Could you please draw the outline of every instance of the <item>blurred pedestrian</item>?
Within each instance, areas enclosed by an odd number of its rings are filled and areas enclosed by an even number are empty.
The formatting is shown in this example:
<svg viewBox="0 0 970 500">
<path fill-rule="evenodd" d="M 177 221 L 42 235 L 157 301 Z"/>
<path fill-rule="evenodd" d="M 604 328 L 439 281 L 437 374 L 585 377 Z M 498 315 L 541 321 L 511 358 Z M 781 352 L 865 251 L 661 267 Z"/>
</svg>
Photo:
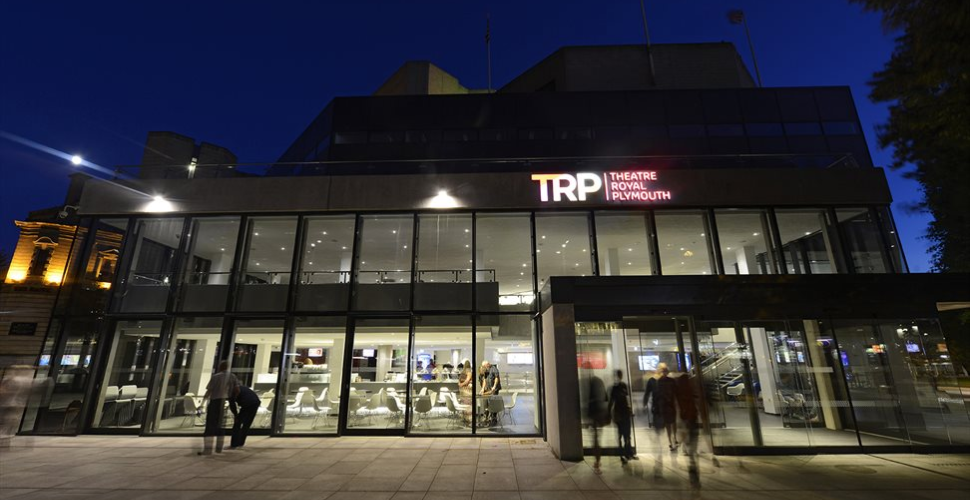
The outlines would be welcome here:
<svg viewBox="0 0 970 500">
<path fill-rule="evenodd" d="M 600 474 L 601 454 L 601 450 L 599 440 L 600 429 L 609 423 L 610 417 L 609 399 L 603 380 L 591 373 L 589 383 L 589 388 L 587 408 L 587 415 L 592 433 L 593 449 L 595 460 L 593 467 L 595 473 Z"/>
<path fill-rule="evenodd" d="M 688 459 L 688 471 L 691 484 L 694 488 L 700 485 L 699 471 L 697 461 L 697 454 L 699 431 L 697 406 L 695 396 L 696 392 L 694 386 L 697 378 L 688 372 L 676 378 L 676 396 L 680 419 L 682 420 L 686 438 L 683 443 L 683 450 Z"/>
<path fill-rule="evenodd" d="M 203 449 L 198 455 L 211 455 L 213 451 L 213 443 L 215 440 L 215 452 L 220 454 L 223 450 L 224 442 L 223 419 L 226 401 L 231 396 L 235 395 L 238 390 L 239 383 L 235 376 L 229 372 L 229 362 L 224 360 L 219 363 L 218 372 L 211 377 L 206 389 L 203 401 L 208 400 L 208 405 L 206 410 L 205 429 L 203 439 Z"/>
<path fill-rule="evenodd" d="M 610 392 L 609 405 L 613 420 L 617 427 L 618 433 L 618 441 L 621 459 L 622 464 L 626 464 L 628 460 L 638 460 L 638 458 L 633 452 L 631 439 L 632 419 L 632 407 L 629 388 L 623 380 L 623 372 L 620 370 L 615 370 L 615 382 Z"/>
</svg>

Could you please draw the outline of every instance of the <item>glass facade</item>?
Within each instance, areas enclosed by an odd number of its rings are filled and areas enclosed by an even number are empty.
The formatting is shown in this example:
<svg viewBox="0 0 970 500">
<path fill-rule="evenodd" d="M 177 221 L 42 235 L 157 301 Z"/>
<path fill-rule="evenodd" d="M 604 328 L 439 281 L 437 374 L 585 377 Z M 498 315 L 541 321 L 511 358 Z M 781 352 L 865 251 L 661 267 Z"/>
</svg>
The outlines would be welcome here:
<svg viewBox="0 0 970 500">
<path fill-rule="evenodd" d="M 23 430 L 37 433 L 109 428 L 160 434 L 202 434 L 205 386 L 220 358 L 230 360 L 232 372 L 259 395 L 262 404 L 253 426 L 257 431 L 289 435 L 376 433 L 479 435 L 539 434 L 543 431 L 537 294 L 551 276 L 596 276 L 809 273 L 838 272 L 840 255 L 853 264 L 842 272 L 889 272 L 904 268 L 887 212 L 861 207 L 857 209 L 753 209 L 532 212 L 477 212 L 256 216 L 106 218 L 91 221 L 88 240 L 77 246 L 86 265 L 73 266 L 103 306 L 79 310 L 80 287 L 58 313 L 41 362 L 54 384 L 32 401 Z M 879 422 L 888 438 L 911 442 L 956 442 L 967 419 L 962 399 L 947 389 L 956 373 L 948 363 L 942 333 L 928 324 L 915 324 L 929 335 L 913 339 L 920 350 L 881 359 L 865 351 L 880 343 L 847 330 L 834 341 L 835 333 L 849 326 L 787 320 L 775 322 L 698 322 L 696 344 L 676 340 L 688 328 L 674 325 L 663 331 L 629 332 L 622 327 L 587 328 L 580 334 L 590 374 L 622 362 L 636 394 L 655 356 L 682 371 L 702 365 L 702 378 L 738 382 L 709 387 L 712 395 L 711 417 L 715 445 L 811 446 L 840 443 Z M 888 396 L 868 388 L 886 385 L 884 366 L 914 374 L 888 382 L 909 392 Z M 870 414 L 887 403 L 920 401 L 919 412 Z M 759 388 L 759 398 L 745 398 L 741 385 Z M 886 336 L 888 326 L 875 325 L 864 334 Z M 855 410 L 846 405 L 856 399 L 869 402 Z"/>
</svg>

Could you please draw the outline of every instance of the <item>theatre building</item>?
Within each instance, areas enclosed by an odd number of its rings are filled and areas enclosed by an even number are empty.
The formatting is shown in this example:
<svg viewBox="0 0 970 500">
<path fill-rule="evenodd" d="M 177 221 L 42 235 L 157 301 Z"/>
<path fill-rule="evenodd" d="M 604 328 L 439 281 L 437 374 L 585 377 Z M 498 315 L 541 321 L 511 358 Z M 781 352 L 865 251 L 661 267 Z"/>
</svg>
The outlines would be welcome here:
<svg viewBox="0 0 970 500">
<path fill-rule="evenodd" d="M 263 398 L 254 431 L 279 436 L 383 435 L 426 436 L 528 436 L 547 440 L 560 457 L 576 460 L 590 444 L 585 412 L 592 377 L 612 385 L 614 370 L 622 370 L 633 391 L 637 448 L 655 446 L 642 403 L 645 384 L 662 362 L 678 377 L 688 377 L 700 415 L 702 445 L 718 453 L 768 453 L 955 450 L 970 446 L 965 370 L 951 359 L 940 312 L 970 304 L 963 276 L 909 275 L 893 222 L 885 172 L 873 165 L 848 87 L 757 88 L 731 44 L 656 45 L 653 74 L 642 46 L 563 47 L 495 92 L 471 91 L 431 63 L 408 62 L 371 96 L 335 98 L 273 164 L 144 161 L 139 167 L 119 167 L 115 178 L 87 180 L 78 204 L 78 229 L 38 364 L 44 389 L 26 410 L 22 433 L 119 433 L 149 436 L 201 435 L 204 388 L 219 360 L 230 360 L 232 372 Z M 486 360 L 500 373 L 500 392 L 483 395 L 479 371 Z M 105 252 L 100 241 L 113 241 L 118 265 L 93 265 Z"/>
</svg>

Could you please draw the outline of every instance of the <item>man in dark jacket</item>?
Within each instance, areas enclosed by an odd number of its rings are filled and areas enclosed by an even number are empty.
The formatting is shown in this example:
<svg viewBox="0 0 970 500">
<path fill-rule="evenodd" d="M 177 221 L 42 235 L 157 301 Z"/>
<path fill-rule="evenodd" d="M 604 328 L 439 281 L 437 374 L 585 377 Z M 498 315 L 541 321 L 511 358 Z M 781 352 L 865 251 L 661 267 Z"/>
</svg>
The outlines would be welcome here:
<svg viewBox="0 0 970 500">
<path fill-rule="evenodd" d="M 638 456 L 634 455 L 631 440 L 632 416 L 633 415 L 629 389 L 627 385 L 623 380 L 623 372 L 620 370 L 615 370 L 615 383 L 611 389 L 609 406 L 614 422 L 617 426 L 619 445 L 622 463 L 626 464 L 628 460 L 638 460 Z"/>
<path fill-rule="evenodd" d="M 239 385 L 234 397 L 230 397 L 229 404 L 230 410 L 234 416 L 234 422 L 232 432 L 230 449 L 235 449 L 244 446 L 249 430 L 253 422 L 261 403 L 260 399 L 254 391 L 248 387 L 243 385 Z"/>
</svg>

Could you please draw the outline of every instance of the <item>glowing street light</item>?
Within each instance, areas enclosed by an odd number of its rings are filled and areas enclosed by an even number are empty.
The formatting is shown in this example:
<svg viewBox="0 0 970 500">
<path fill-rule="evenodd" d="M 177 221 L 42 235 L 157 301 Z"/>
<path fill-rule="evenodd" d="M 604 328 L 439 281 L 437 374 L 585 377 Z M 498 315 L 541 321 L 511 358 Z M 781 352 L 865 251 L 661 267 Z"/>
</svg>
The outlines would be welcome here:
<svg viewBox="0 0 970 500">
<path fill-rule="evenodd" d="M 72 155 L 74 156 L 71 156 L 70 160 L 73 165 L 78 166 L 82 164 L 84 160 L 81 156 L 77 155 Z"/>
</svg>

